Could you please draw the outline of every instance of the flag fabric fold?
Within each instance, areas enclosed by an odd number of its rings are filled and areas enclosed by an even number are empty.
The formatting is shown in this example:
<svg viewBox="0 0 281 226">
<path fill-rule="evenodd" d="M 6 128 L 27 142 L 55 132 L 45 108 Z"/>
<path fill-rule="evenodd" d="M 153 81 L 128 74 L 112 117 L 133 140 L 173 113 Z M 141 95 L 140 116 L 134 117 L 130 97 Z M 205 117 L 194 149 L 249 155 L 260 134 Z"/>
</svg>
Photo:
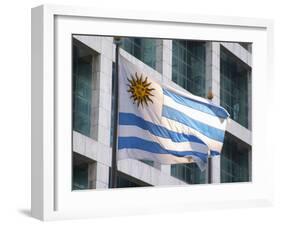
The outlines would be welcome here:
<svg viewBox="0 0 281 226">
<path fill-rule="evenodd" d="M 119 160 L 129 158 L 143 160 L 150 160 L 164 164 L 168 164 L 189 163 L 196 162 L 201 170 L 205 170 L 207 161 L 209 155 L 219 155 L 221 151 L 223 143 L 227 120 L 229 116 L 228 112 L 223 108 L 214 104 L 210 101 L 186 92 L 180 91 L 161 83 L 152 72 L 147 72 L 128 61 L 121 55 L 119 58 L 119 114 L 118 137 L 118 148 L 117 155 Z"/>
</svg>

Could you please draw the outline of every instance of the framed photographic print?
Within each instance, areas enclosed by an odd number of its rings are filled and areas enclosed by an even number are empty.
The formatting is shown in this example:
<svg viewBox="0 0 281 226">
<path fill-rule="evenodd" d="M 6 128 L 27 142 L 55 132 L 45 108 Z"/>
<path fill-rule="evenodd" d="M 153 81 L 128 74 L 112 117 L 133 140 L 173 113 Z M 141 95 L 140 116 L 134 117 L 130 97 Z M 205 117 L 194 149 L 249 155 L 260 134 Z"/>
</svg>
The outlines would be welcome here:
<svg viewBox="0 0 281 226">
<path fill-rule="evenodd" d="M 272 151 L 267 131 L 269 98 L 274 80 L 271 70 L 272 54 L 272 21 L 259 19 L 166 14 L 153 14 L 146 12 L 118 12 L 72 7 L 45 5 L 32 9 L 32 216 L 44 220 L 152 213 L 202 209 L 269 205 L 272 201 L 272 178 L 268 177 L 272 169 Z"/>
</svg>

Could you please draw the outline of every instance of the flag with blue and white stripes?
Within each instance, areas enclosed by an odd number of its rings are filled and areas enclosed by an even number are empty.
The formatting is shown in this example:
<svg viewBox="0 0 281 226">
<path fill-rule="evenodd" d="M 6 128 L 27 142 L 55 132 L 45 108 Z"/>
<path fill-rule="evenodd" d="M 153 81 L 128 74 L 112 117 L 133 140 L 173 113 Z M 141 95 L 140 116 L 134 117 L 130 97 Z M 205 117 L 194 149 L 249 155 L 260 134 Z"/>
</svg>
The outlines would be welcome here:
<svg viewBox="0 0 281 226">
<path fill-rule="evenodd" d="M 223 143 L 227 120 L 229 116 L 228 112 L 223 108 L 214 104 L 210 101 L 200 97 L 176 89 L 163 84 L 157 80 L 157 75 L 153 75 L 153 71 L 148 72 L 131 63 L 122 56 L 120 56 L 119 67 L 119 115 L 118 138 L 118 160 L 129 158 L 143 160 L 150 160 L 164 164 L 171 164 L 196 162 L 201 169 L 205 169 L 207 161 L 209 155 L 219 155 L 221 151 Z"/>
</svg>

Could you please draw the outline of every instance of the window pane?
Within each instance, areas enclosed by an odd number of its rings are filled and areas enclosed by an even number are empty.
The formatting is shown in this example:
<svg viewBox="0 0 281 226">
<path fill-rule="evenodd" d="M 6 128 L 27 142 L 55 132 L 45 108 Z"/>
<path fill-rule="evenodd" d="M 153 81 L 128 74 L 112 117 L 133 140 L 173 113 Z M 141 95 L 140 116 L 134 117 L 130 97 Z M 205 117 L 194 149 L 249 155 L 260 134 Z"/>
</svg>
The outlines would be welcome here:
<svg viewBox="0 0 281 226">
<path fill-rule="evenodd" d="M 82 47 L 74 44 L 73 49 L 73 124 L 74 130 L 79 132 L 87 136 L 90 136 L 91 108 L 91 98 L 92 86 L 91 88 L 92 80 L 92 61 L 93 57 L 91 53 Z"/>
<path fill-rule="evenodd" d="M 172 80 L 176 83 L 192 93 L 199 96 L 205 97 L 205 78 L 206 80 L 205 71 L 205 61 L 206 56 L 205 49 L 205 42 L 186 41 L 178 40 L 173 40 L 173 44 L 172 67 Z"/>
<path fill-rule="evenodd" d="M 88 180 L 88 164 L 86 163 L 78 165 L 77 165 L 73 167 L 73 190 L 89 189 Z"/>
<path fill-rule="evenodd" d="M 221 105 L 227 109 L 230 114 L 231 118 L 243 126 L 248 128 L 248 96 L 251 95 L 248 90 L 248 82 L 251 71 L 240 61 L 233 56 L 223 48 L 221 48 L 220 67 L 220 97 Z"/>
<path fill-rule="evenodd" d="M 206 183 L 206 171 L 201 172 L 201 171 L 197 165 L 196 163 L 191 163 L 187 164 L 176 164 L 171 166 L 171 176 L 173 176 L 181 180 L 190 184 L 202 184 Z"/>
<path fill-rule="evenodd" d="M 146 64 L 155 69 L 156 65 L 156 41 L 155 39 L 143 38 L 123 38 L 121 47 L 128 52 Z"/>
<path fill-rule="evenodd" d="M 227 134 L 226 134 L 222 152 L 221 157 L 221 182 L 248 182 L 250 179 L 250 166 L 251 162 L 250 155 L 251 149 L 244 144 L 244 146 L 242 142 L 243 141 L 238 141 L 231 136 L 233 135 Z"/>
</svg>

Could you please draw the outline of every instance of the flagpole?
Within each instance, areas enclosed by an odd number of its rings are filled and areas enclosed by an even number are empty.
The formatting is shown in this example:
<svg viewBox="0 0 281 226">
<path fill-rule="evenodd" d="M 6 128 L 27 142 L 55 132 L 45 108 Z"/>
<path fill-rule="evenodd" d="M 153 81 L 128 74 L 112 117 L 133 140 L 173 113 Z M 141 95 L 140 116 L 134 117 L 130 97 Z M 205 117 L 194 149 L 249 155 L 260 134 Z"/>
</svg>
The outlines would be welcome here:
<svg viewBox="0 0 281 226">
<path fill-rule="evenodd" d="M 116 188 L 117 186 L 117 158 L 118 134 L 118 130 L 119 102 L 119 84 L 118 86 L 119 80 L 119 46 L 121 42 L 121 38 L 119 37 L 114 37 L 114 42 L 116 47 L 115 50 L 115 66 L 114 71 L 115 69 L 115 75 L 113 79 L 113 88 L 115 100 L 114 107 L 114 124 L 113 135 L 112 154 L 111 169 L 110 176 L 111 174 L 110 181 L 110 188 Z"/>
<path fill-rule="evenodd" d="M 208 169 L 207 170 L 208 184 L 211 184 L 212 182 L 212 161 L 211 156 L 208 156 L 208 160 L 206 161 L 208 161 L 207 165 Z"/>
<path fill-rule="evenodd" d="M 212 163 L 211 152 L 210 152 L 208 157 L 207 160 L 207 183 L 210 184 L 212 183 Z M 211 101 L 212 101 L 213 97 L 213 95 L 211 87 L 210 86 L 207 94 L 207 99 Z"/>
</svg>

